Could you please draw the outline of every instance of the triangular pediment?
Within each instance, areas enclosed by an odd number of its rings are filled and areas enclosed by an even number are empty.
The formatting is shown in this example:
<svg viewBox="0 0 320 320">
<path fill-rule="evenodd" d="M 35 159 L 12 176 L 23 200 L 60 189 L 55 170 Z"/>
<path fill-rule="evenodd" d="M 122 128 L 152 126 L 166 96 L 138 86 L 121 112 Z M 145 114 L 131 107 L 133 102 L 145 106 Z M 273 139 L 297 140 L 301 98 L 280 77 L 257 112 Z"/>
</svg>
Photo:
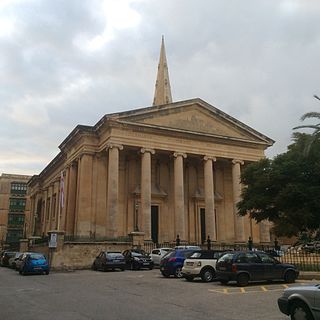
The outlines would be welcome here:
<svg viewBox="0 0 320 320">
<path fill-rule="evenodd" d="M 237 120 L 226 114 L 220 110 L 206 103 L 200 99 L 195 99 L 189 101 L 142 109 L 126 113 L 117 114 L 116 120 L 155 127 L 167 128 L 173 130 L 180 130 L 193 133 L 199 133 L 229 138 L 241 139 L 262 142 L 261 140 L 268 144 L 273 144 L 272 140 L 261 134 Z"/>
</svg>

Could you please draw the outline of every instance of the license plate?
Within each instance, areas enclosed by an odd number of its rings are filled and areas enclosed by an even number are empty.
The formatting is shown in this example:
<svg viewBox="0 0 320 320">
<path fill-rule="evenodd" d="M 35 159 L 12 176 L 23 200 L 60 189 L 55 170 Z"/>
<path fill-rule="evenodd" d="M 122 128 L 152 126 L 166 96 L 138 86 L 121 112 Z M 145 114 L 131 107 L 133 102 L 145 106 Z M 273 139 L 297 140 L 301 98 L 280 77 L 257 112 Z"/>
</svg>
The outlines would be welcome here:
<svg viewBox="0 0 320 320">
<path fill-rule="evenodd" d="M 144 265 L 148 265 L 150 264 L 146 262 L 144 263 L 142 264 Z"/>
<path fill-rule="evenodd" d="M 191 266 L 193 266 L 193 262 L 187 262 L 186 265 Z"/>
<path fill-rule="evenodd" d="M 219 270 L 225 271 L 226 269 L 226 267 L 220 267 Z"/>
</svg>

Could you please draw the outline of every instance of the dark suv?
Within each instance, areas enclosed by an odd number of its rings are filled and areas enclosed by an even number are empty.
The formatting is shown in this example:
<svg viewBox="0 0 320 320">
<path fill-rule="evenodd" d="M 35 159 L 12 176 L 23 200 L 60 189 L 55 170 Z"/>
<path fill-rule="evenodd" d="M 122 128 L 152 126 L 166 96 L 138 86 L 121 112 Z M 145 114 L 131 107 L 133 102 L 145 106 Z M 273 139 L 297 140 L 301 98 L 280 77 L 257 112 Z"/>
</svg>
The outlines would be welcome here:
<svg viewBox="0 0 320 320">
<path fill-rule="evenodd" d="M 217 277 L 222 284 L 226 284 L 230 281 L 236 281 L 238 286 L 246 286 L 249 281 L 257 281 L 266 280 L 266 281 L 283 279 L 286 282 L 290 283 L 295 281 L 299 274 L 299 272 L 294 265 L 281 263 L 266 253 L 261 251 L 238 251 L 234 252 L 230 252 L 223 255 L 218 261 L 216 265 Z"/>
</svg>

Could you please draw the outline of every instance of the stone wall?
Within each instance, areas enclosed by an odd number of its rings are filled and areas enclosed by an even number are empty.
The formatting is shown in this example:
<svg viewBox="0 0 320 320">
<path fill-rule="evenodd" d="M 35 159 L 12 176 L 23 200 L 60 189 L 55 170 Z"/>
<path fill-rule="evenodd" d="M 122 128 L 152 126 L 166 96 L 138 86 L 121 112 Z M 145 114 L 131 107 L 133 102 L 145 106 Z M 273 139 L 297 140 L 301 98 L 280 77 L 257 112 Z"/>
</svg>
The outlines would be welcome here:
<svg viewBox="0 0 320 320">
<path fill-rule="evenodd" d="M 50 257 L 51 269 L 56 270 L 65 270 L 82 269 L 86 269 L 90 268 L 95 258 L 100 252 L 104 250 L 113 251 L 122 251 L 126 249 L 131 248 L 131 243 L 121 242 L 117 243 L 99 242 L 65 242 L 61 249 L 50 249 Z"/>
</svg>

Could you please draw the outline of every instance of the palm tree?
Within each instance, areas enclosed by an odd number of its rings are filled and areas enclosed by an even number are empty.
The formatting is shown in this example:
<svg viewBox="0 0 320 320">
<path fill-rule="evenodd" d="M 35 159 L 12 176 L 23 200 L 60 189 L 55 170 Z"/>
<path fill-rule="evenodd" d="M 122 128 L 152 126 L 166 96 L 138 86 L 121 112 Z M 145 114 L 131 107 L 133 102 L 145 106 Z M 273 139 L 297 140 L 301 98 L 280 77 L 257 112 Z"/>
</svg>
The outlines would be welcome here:
<svg viewBox="0 0 320 320">
<path fill-rule="evenodd" d="M 305 152 L 307 155 L 309 152 L 311 147 L 315 141 L 320 140 L 320 123 L 318 123 L 314 125 L 305 125 L 294 127 L 293 130 L 300 129 L 312 129 L 314 130 L 312 134 L 310 135 L 309 140 L 306 145 Z M 308 112 L 302 116 L 300 120 L 303 121 L 310 118 L 319 119 L 320 121 L 320 112 Z M 315 98 L 319 100 L 320 100 L 320 98 L 316 95 L 314 95 Z"/>
</svg>

